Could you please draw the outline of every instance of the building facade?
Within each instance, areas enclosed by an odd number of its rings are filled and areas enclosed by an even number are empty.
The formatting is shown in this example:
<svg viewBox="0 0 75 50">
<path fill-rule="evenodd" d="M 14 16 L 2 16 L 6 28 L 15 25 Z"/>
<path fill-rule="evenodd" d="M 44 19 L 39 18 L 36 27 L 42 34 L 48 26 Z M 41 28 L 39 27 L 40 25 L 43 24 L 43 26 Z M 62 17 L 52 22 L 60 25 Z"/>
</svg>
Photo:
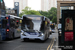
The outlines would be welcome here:
<svg viewBox="0 0 75 50">
<path fill-rule="evenodd" d="M 21 13 L 23 9 L 27 6 L 28 6 L 28 0 L 13 0 L 13 4 L 15 2 L 19 2 L 19 13 Z"/>
<path fill-rule="evenodd" d="M 51 9 L 53 7 L 57 7 L 57 0 L 41 0 L 41 10 L 43 11 L 47 11 Z"/>
</svg>

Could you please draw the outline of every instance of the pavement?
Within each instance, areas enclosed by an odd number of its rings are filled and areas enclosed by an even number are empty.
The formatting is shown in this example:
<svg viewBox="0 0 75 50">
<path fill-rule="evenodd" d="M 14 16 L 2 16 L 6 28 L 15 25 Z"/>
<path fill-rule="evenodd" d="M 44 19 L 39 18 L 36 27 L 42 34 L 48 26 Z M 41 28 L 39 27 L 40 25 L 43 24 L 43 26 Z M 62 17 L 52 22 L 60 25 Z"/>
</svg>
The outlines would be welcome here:
<svg viewBox="0 0 75 50">
<path fill-rule="evenodd" d="M 58 34 L 56 29 L 54 34 L 53 32 L 49 37 L 49 39 L 48 39 L 44 42 L 37 41 L 33 40 L 30 40 L 25 42 L 19 38 L 11 40 L 4 41 L 0 42 L 0 50 L 62 50 L 58 48 Z"/>
</svg>

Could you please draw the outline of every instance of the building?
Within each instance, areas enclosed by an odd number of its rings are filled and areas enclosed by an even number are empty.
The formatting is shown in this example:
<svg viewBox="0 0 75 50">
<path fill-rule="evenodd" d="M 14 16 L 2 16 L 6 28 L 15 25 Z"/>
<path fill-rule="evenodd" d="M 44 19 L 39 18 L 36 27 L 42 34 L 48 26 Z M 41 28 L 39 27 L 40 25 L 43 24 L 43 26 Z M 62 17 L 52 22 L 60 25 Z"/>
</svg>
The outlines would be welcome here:
<svg viewBox="0 0 75 50">
<path fill-rule="evenodd" d="M 0 15 L 5 15 L 6 13 L 5 8 L 6 10 L 5 5 L 5 4 L 4 0 L 0 0 Z"/>
<path fill-rule="evenodd" d="M 57 24 L 59 24 L 59 19 L 61 16 L 60 17 L 61 13 L 61 8 L 62 6 L 64 10 L 66 8 L 69 7 L 68 9 L 72 9 L 71 8 L 75 10 L 75 0 L 57 0 Z"/>
<path fill-rule="evenodd" d="M 53 7 L 57 7 L 57 0 L 41 0 L 41 10 L 43 11 L 47 11 L 51 9 Z"/>
<path fill-rule="evenodd" d="M 19 2 L 19 13 L 21 13 L 23 9 L 27 6 L 28 6 L 28 0 L 13 0 L 13 3 L 18 2 Z"/>
<path fill-rule="evenodd" d="M 4 0 L 0 0 L 0 9 L 6 10 L 5 9 L 5 5 Z"/>
</svg>

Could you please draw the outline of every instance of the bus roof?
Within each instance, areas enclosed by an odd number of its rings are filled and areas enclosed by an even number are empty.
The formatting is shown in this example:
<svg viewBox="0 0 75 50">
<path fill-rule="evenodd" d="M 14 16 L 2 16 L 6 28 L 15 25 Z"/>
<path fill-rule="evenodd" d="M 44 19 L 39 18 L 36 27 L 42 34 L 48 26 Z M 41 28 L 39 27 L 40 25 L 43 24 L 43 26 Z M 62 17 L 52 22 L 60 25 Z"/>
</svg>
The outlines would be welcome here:
<svg viewBox="0 0 75 50">
<path fill-rule="evenodd" d="M 46 17 L 41 15 L 23 15 L 22 18 L 23 20 L 23 17 L 27 17 L 25 18 L 32 17 L 44 17 L 44 19 L 48 17 Z"/>
<path fill-rule="evenodd" d="M 42 17 L 44 16 L 36 15 L 24 15 L 22 16 L 29 17 Z"/>
<path fill-rule="evenodd" d="M 12 15 L 8 15 L 6 16 L 10 16 L 10 18 L 15 19 L 15 18 L 18 19 L 23 19 L 17 16 Z"/>
</svg>

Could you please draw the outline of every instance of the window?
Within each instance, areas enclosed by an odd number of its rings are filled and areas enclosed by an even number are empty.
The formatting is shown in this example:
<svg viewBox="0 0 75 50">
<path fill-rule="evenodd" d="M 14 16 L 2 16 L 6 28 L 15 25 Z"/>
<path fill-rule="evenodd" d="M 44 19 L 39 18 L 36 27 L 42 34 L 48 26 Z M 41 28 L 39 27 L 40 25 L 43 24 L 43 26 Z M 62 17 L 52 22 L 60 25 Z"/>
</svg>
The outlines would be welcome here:
<svg viewBox="0 0 75 50">
<path fill-rule="evenodd" d="M 6 28 L 7 24 L 7 20 L 3 19 L 5 20 L 2 20 L 2 28 Z"/>
</svg>

